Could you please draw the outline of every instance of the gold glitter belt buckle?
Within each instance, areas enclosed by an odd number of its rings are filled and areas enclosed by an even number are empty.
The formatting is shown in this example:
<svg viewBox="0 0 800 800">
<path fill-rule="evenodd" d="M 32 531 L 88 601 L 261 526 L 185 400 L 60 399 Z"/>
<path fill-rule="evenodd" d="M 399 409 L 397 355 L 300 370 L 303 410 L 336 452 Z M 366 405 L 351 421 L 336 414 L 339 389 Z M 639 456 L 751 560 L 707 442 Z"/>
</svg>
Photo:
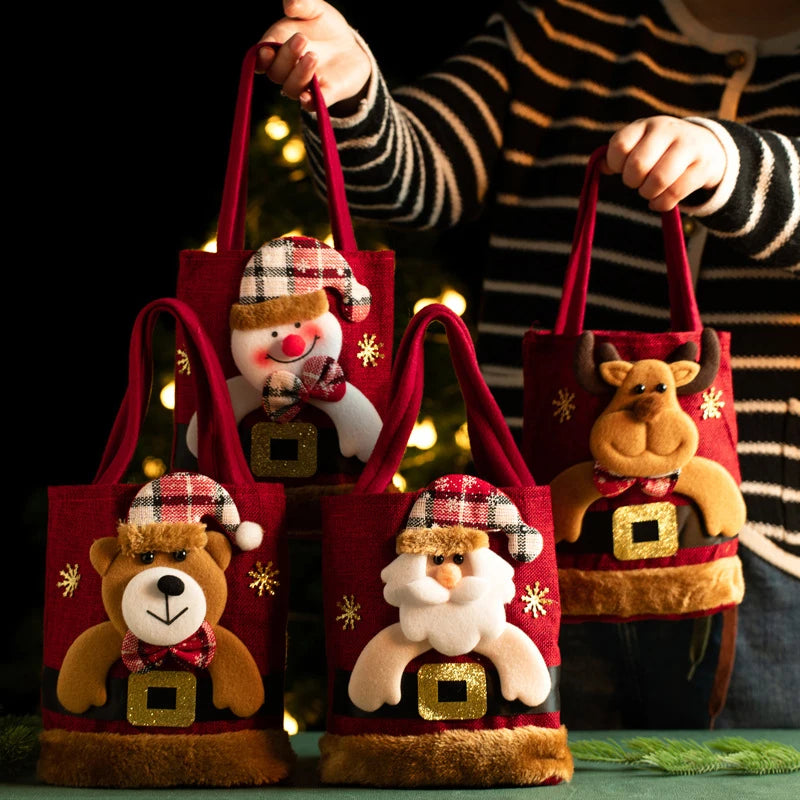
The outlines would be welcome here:
<svg viewBox="0 0 800 800">
<path fill-rule="evenodd" d="M 678 550 L 678 536 L 677 513 L 674 505 L 668 502 L 654 503 L 619 507 L 612 514 L 613 548 L 614 556 L 621 560 L 634 560 L 673 556 Z"/>
<path fill-rule="evenodd" d="M 317 472 L 317 427 L 310 423 L 296 422 L 279 423 L 269 422 L 255 423 L 251 431 L 251 441 L 250 464 L 253 474 L 257 477 L 311 477 Z"/>
<path fill-rule="evenodd" d="M 184 671 L 153 671 L 131 674 L 128 679 L 128 696 L 127 719 L 134 726 L 146 726 L 186 727 L 195 721 L 196 696 L 196 678 L 192 673 Z"/>
<path fill-rule="evenodd" d="M 418 713 L 425 720 L 465 720 L 482 718 L 487 712 L 487 686 L 485 670 L 479 663 L 441 663 L 422 665 L 417 674 L 418 692 Z"/>
</svg>

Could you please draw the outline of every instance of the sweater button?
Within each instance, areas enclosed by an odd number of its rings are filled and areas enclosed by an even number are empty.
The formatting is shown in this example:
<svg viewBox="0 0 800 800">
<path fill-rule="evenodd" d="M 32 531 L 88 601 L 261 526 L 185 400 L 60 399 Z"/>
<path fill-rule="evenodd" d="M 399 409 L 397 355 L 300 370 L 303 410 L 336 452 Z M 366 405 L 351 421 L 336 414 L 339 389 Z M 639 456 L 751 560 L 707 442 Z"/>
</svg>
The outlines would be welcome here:
<svg viewBox="0 0 800 800">
<path fill-rule="evenodd" d="M 696 232 L 697 228 L 697 223 L 695 219 L 687 216 L 682 218 L 682 229 L 685 237 L 689 238 Z"/>
<path fill-rule="evenodd" d="M 741 50 L 733 50 L 726 55 L 725 60 L 728 67 L 733 70 L 737 70 L 743 68 L 747 62 L 747 53 Z"/>
</svg>

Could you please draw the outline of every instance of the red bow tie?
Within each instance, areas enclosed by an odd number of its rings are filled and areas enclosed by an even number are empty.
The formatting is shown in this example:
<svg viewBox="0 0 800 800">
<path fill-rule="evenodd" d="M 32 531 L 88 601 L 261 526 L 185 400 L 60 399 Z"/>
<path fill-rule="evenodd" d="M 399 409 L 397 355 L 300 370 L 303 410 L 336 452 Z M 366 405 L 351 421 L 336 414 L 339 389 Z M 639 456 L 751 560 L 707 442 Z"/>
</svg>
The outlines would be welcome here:
<svg viewBox="0 0 800 800">
<path fill-rule="evenodd" d="M 333 358 L 326 356 L 315 356 L 307 359 L 304 363 L 302 373 L 298 376 L 286 371 L 278 371 L 271 374 L 267 379 L 262 391 L 262 405 L 271 421 L 282 422 L 293 419 L 309 399 L 314 398 L 332 402 L 338 401 L 344 396 L 346 389 L 346 380 L 342 368 Z"/>
<path fill-rule="evenodd" d="M 604 469 L 599 463 L 595 462 L 593 470 L 593 482 L 598 491 L 605 497 L 615 497 L 637 484 L 645 494 L 662 499 L 673 490 L 680 474 L 680 470 L 664 476 L 648 477 L 630 477 L 617 475 Z"/>
<path fill-rule="evenodd" d="M 138 639 L 130 630 L 125 634 L 122 644 L 122 661 L 130 671 L 135 673 L 146 672 L 160 666 L 169 654 L 190 667 L 201 669 L 206 669 L 214 657 L 216 648 L 216 639 L 213 630 L 207 621 L 204 621 L 198 630 L 184 640 L 174 645 L 154 645 Z"/>
</svg>

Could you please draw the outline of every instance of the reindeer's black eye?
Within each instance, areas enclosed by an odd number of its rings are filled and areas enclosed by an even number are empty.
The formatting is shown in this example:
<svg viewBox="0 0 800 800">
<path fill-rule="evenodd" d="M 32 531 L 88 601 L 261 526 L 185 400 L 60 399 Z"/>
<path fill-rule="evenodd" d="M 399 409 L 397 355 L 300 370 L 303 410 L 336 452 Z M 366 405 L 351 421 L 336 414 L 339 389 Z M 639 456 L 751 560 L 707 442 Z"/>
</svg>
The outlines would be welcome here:
<svg viewBox="0 0 800 800">
<path fill-rule="evenodd" d="M 140 554 L 140 561 L 144 564 L 149 564 L 153 562 L 155 557 L 155 551 L 148 551 Z"/>
<path fill-rule="evenodd" d="M 432 559 L 434 564 L 437 565 L 441 565 L 444 561 L 444 556 L 442 555 L 434 555 Z"/>
<path fill-rule="evenodd" d="M 656 385 L 655 390 L 656 391 L 660 393 L 663 393 L 667 391 L 667 385 L 663 383 L 660 383 Z"/>
<path fill-rule="evenodd" d="M 641 394 L 645 392 L 646 388 L 644 384 L 637 384 L 632 388 L 632 392 L 636 394 Z"/>
<path fill-rule="evenodd" d="M 461 565 L 464 561 L 464 555 L 462 554 L 455 554 L 453 557 L 453 562 L 458 565 Z"/>
<path fill-rule="evenodd" d="M 173 559 L 180 562 L 186 559 L 187 555 L 186 550 L 183 549 L 173 552 Z"/>
</svg>

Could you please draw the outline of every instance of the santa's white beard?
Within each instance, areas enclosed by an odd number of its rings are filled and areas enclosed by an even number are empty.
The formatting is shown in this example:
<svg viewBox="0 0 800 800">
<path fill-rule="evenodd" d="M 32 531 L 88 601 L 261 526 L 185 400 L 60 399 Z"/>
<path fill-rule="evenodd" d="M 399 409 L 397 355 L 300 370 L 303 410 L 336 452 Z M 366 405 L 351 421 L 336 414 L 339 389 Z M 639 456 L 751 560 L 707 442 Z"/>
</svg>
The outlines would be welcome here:
<svg viewBox="0 0 800 800">
<path fill-rule="evenodd" d="M 416 587 L 406 586 L 415 593 L 423 587 L 419 584 L 428 584 L 420 594 L 430 597 L 448 595 L 448 600 L 424 604 L 408 603 L 401 605 L 399 622 L 403 633 L 409 640 L 416 641 L 428 640 L 432 647 L 444 655 L 453 656 L 466 654 L 474 650 L 481 639 L 495 640 L 503 631 L 506 624 L 504 602 L 495 585 L 483 579 L 465 578 L 450 593 L 432 578 L 427 577 L 415 582 Z M 486 587 L 480 598 L 466 602 L 458 602 L 455 598 L 466 593 L 472 594 L 478 586 L 478 581 Z"/>
</svg>

